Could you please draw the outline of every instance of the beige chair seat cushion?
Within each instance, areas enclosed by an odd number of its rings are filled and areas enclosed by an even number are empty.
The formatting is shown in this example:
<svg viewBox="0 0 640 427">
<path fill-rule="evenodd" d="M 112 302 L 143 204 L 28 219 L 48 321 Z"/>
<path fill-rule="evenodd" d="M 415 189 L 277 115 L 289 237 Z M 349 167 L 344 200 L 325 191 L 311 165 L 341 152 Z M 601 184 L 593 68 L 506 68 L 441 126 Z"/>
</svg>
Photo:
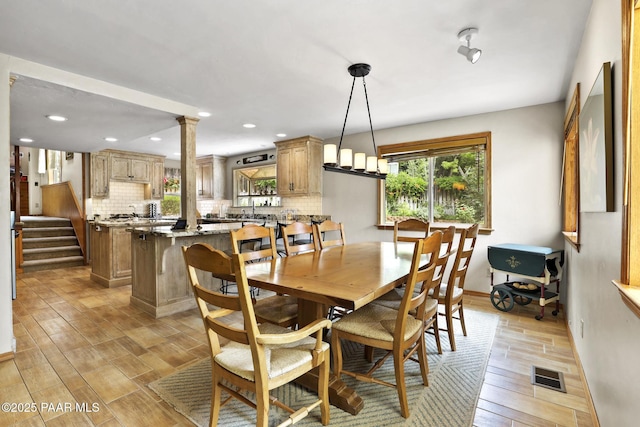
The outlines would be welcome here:
<svg viewBox="0 0 640 427">
<path fill-rule="evenodd" d="M 343 317 L 339 320 L 333 323 L 332 329 L 364 337 L 383 341 L 392 342 L 395 325 L 398 314 L 397 310 L 376 304 L 369 304 L 364 307 L 353 312 Z M 408 315 L 404 340 L 406 340 L 422 328 L 422 322 Z"/>
<path fill-rule="evenodd" d="M 403 290 L 395 289 L 372 302 L 372 303 L 397 310 L 399 309 L 403 294 Z M 437 308 L 438 303 L 436 299 L 428 298 L 427 299 L 425 308 L 425 312 L 428 313 L 432 311 Z"/>
<path fill-rule="evenodd" d="M 265 347 L 265 355 L 268 374 L 268 378 L 273 378 L 296 369 L 312 360 L 312 351 L 315 347 L 316 338 L 308 337 L 294 343 L 282 345 L 269 345 Z M 215 356 L 216 363 L 228 370 L 250 381 L 255 381 L 254 368 L 250 347 L 233 341 L 221 348 L 221 353 Z M 290 329 L 267 323 L 257 326 L 262 334 L 280 334 L 291 333 Z M 328 350 L 329 343 L 322 343 L 322 350 Z"/>
<path fill-rule="evenodd" d="M 453 299 L 458 299 L 456 298 L 460 297 L 463 292 L 462 288 L 456 287 L 455 286 L 453 293 Z M 440 287 L 439 298 L 442 299 L 446 298 L 447 286 L 445 285 Z"/>
<path fill-rule="evenodd" d="M 298 313 L 298 305 L 296 297 L 288 296 L 275 295 L 262 299 L 258 299 L 254 305 L 254 311 L 257 316 L 266 321 L 276 324 L 280 324 L 295 319 Z"/>
</svg>

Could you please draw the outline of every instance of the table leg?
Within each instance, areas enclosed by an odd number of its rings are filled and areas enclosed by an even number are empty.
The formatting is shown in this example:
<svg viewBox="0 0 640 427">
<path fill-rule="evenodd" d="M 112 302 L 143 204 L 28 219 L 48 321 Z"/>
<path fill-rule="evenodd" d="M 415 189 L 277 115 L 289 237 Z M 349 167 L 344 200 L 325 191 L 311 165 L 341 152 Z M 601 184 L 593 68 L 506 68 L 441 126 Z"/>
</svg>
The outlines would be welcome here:
<svg viewBox="0 0 640 427">
<path fill-rule="evenodd" d="M 341 380 L 340 380 L 331 372 L 329 382 L 329 399 L 331 404 L 353 415 L 358 414 L 364 406 L 364 402 L 360 396 L 353 389 L 349 387 Z M 318 318 L 325 318 L 328 311 L 328 306 L 305 300 L 298 299 L 298 321 L 300 326 L 303 326 Z M 311 390 L 317 390 L 318 378 L 317 373 L 315 370 L 298 378 L 295 382 Z"/>
</svg>

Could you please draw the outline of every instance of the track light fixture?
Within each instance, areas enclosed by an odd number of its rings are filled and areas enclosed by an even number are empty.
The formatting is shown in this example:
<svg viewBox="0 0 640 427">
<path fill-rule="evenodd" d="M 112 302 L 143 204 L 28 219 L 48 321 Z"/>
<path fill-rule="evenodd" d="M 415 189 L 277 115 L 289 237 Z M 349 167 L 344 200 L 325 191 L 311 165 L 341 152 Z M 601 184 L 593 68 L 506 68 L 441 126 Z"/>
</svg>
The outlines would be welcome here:
<svg viewBox="0 0 640 427">
<path fill-rule="evenodd" d="M 482 52 L 480 49 L 470 47 L 470 41 L 478 32 L 478 28 L 466 28 L 458 33 L 458 39 L 462 42 L 466 42 L 466 46 L 459 46 L 457 52 L 466 57 L 468 61 L 474 64 L 480 59 Z"/>
</svg>

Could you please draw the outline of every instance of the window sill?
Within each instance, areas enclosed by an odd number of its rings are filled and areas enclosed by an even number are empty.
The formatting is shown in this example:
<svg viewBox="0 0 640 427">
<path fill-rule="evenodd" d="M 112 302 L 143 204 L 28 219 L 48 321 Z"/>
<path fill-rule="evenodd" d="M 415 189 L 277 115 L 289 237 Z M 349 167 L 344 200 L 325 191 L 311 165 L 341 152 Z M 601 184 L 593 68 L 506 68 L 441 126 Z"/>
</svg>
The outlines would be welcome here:
<svg viewBox="0 0 640 427">
<path fill-rule="evenodd" d="M 563 231 L 562 233 L 566 241 L 572 246 L 579 252 L 578 233 L 576 232 L 571 232 Z"/>
<path fill-rule="evenodd" d="M 626 306 L 640 319 L 640 287 L 623 284 L 615 280 L 611 282 L 617 287 L 621 297 Z"/>
<path fill-rule="evenodd" d="M 377 224 L 376 227 L 381 230 L 393 230 L 395 225 L 391 223 L 389 224 Z M 484 228 L 480 227 L 478 233 L 484 235 L 491 235 L 494 230 L 491 228 Z M 437 230 L 444 231 L 448 226 L 440 225 L 432 225 L 429 229 L 433 231 Z M 457 233 L 466 228 L 470 226 L 471 224 L 463 226 L 456 226 L 456 231 Z M 454 223 L 450 225 L 455 225 Z"/>
</svg>

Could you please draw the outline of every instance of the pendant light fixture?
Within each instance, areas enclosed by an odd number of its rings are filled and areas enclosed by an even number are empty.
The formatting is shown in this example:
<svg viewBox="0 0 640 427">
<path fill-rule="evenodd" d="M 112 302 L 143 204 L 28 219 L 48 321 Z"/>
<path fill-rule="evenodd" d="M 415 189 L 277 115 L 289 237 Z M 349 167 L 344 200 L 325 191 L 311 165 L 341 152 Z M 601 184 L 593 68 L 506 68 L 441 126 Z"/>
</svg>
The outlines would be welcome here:
<svg viewBox="0 0 640 427">
<path fill-rule="evenodd" d="M 371 67 L 369 64 L 359 63 L 348 66 L 348 72 L 353 78 L 352 85 L 343 126 L 338 146 L 334 144 L 326 144 L 324 147 L 324 169 L 328 171 L 352 174 L 360 176 L 370 177 L 380 179 L 384 179 L 388 172 L 388 165 L 386 159 L 378 159 L 377 154 L 366 87 L 365 76 L 369 74 Z M 358 152 L 353 155 L 352 149 L 346 148 L 342 149 L 342 143 L 347 119 L 356 79 L 358 77 L 362 78 L 374 152 L 374 156 L 368 156 L 362 152 Z"/>
</svg>

